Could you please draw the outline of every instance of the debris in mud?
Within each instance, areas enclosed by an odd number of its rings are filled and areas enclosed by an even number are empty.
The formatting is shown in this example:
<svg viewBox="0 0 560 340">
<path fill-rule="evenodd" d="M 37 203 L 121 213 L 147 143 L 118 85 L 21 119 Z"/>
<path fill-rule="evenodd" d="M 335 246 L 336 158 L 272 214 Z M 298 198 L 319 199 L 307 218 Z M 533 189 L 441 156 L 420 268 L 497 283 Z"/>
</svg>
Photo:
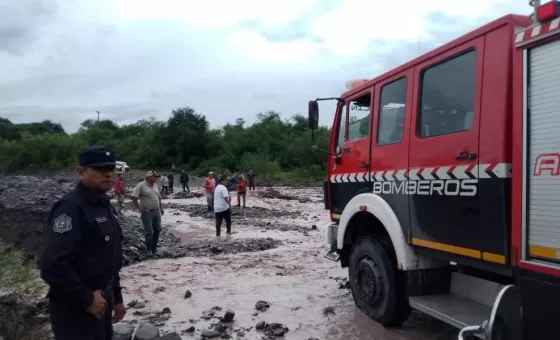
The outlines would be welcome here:
<svg viewBox="0 0 560 340">
<path fill-rule="evenodd" d="M 202 337 L 207 338 L 213 338 L 218 337 L 221 335 L 220 332 L 219 332 L 215 330 L 203 330 L 201 334 Z"/>
<path fill-rule="evenodd" d="M 192 193 L 184 192 L 178 192 L 174 194 L 172 198 L 175 199 L 179 199 L 196 198 L 203 197 L 204 195 L 204 194 L 197 192 L 190 192 Z"/>
<path fill-rule="evenodd" d="M 244 223 L 253 221 L 253 220 L 266 218 L 277 219 L 278 217 L 295 218 L 299 217 L 302 213 L 298 212 L 275 209 L 270 209 L 263 207 L 249 207 L 241 208 L 234 206 L 232 208 L 232 215 L 234 218 L 234 223 Z M 198 217 L 210 219 L 214 219 L 214 214 L 208 211 L 207 206 L 202 204 L 190 204 L 186 205 L 173 203 L 164 203 L 163 206 L 167 209 L 172 209 L 184 212 L 193 217 Z"/>
<path fill-rule="evenodd" d="M 262 198 L 274 199 L 287 200 L 294 200 L 299 202 L 300 203 L 308 203 L 313 201 L 306 197 L 299 197 L 281 193 L 281 192 L 273 188 L 267 188 L 266 190 L 260 191 L 257 192 L 257 195 Z"/>
<path fill-rule="evenodd" d="M 132 324 L 126 323 L 121 322 L 113 325 L 113 336 L 112 340 L 129 340 L 131 339 L 134 332 L 134 327 Z"/>
<path fill-rule="evenodd" d="M 154 340 L 158 338 L 159 336 L 159 329 L 153 325 L 149 323 L 145 322 L 146 323 L 141 323 L 135 333 L 134 339 L 132 340 Z"/>
<path fill-rule="evenodd" d="M 194 326 L 190 326 L 190 327 L 184 330 L 184 332 L 189 333 L 193 333 L 195 331 L 195 327 Z"/>
<path fill-rule="evenodd" d="M 157 294 L 158 293 L 164 292 L 166 289 L 165 287 L 161 286 L 160 287 L 156 287 L 153 292 Z"/>
<path fill-rule="evenodd" d="M 264 321 L 261 321 L 256 324 L 255 329 L 258 330 L 263 330 L 265 335 L 269 338 L 266 339 L 274 339 L 274 337 L 281 337 L 285 335 L 289 330 L 290 329 L 286 326 L 279 323 L 273 323 L 269 324 Z"/>
<path fill-rule="evenodd" d="M 186 299 L 192 297 L 192 292 L 189 290 L 187 290 L 184 295 L 185 300 Z"/>
<path fill-rule="evenodd" d="M 182 340 L 181 336 L 175 332 L 174 332 L 163 335 L 155 340 Z"/>
<path fill-rule="evenodd" d="M 269 308 L 270 308 L 270 303 L 269 303 L 265 301 L 258 301 L 255 306 L 255 309 L 259 311 L 264 312 Z"/>
<path fill-rule="evenodd" d="M 347 277 L 334 277 L 336 278 L 332 278 L 339 284 L 339 289 L 350 289 L 350 283 Z"/>
<path fill-rule="evenodd" d="M 222 319 L 222 322 L 227 323 L 233 322 L 234 316 L 235 316 L 235 312 L 231 310 L 227 310 L 225 313 L 225 314 Z"/>
<path fill-rule="evenodd" d="M 330 314 L 336 314 L 335 312 L 335 308 L 331 306 L 328 306 L 323 309 L 323 313 L 326 317 L 327 316 Z"/>
</svg>

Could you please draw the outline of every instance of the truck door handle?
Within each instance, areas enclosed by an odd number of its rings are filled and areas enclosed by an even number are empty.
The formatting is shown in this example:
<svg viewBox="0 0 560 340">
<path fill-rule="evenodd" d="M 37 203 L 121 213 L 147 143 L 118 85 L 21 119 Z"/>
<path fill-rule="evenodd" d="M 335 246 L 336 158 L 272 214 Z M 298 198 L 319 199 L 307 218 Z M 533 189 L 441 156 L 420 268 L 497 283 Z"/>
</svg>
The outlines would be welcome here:
<svg viewBox="0 0 560 340">
<path fill-rule="evenodd" d="M 477 156 L 476 153 L 463 152 L 458 155 L 455 156 L 455 159 L 458 160 L 475 160 Z"/>
<path fill-rule="evenodd" d="M 349 148 L 343 148 L 342 152 L 343 150 L 343 153 L 348 153 L 352 150 Z"/>
<path fill-rule="evenodd" d="M 369 163 L 360 163 L 359 166 L 361 168 L 367 168 L 369 167 Z"/>
</svg>

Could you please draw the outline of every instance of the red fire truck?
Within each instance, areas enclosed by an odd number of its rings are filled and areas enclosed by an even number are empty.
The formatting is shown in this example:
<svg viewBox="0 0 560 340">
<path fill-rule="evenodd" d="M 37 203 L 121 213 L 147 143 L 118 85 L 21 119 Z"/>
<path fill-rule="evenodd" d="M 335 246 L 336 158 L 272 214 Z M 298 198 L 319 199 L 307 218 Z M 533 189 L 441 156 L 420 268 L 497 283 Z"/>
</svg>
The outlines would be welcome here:
<svg viewBox="0 0 560 340">
<path fill-rule="evenodd" d="M 512 317 L 502 316 L 502 339 L 560 339 L 558 331 L 560 300 L 560 92 L 560 48 L 560 2 L 541 3 L 533 0 L 534 13 L 530 16 L 507 15 L 373 79 L 348 83 L 351 88 L 339 98 L 319 98 L 309 103 L 309 126 L 312 130 L 318 127 L 318 100 L 334 99 L 337 104 L 328 153 L 328 175 L 324 184 L 325 204 L 333 222 L 328 229 L 328 239 L 331 247 L 327 257 L 348 268 L 353 299 L 361 311 L 385 326 L 398 326 L 407 319 L 411 306 L 459 328 L 481 324 L 490 317 L 496 298 L 506 296 L 504 287 L 514 288 L 520 307 L 500 311 Z M 516 314 L 524 322 L 511 322 Z M 505 338 L 504 327 L 510 330 Z M 485 337 L 496 339 L 496 334 Z"/>
</svg>

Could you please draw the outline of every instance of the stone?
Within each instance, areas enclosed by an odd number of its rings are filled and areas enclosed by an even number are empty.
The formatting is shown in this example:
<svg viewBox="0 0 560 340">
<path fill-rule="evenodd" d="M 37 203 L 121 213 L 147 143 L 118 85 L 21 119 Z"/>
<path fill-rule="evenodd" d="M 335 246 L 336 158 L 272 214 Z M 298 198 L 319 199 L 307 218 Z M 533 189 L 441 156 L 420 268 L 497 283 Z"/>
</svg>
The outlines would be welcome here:
<svg viewBox="0 0 560 340">
<path fill-rule="evenodd" d="M 135 335 L 134 340 L 154 340 L 158 338 L 159 336 L 159 329 L 153 325 L 149 323 L 141 323 L 136 331 Z"/>
<path fill-rule="evenodd" d="M 170 308 L 166 307 L 161 311 L 161 314 L 171 314 L 171 312 Z"/>
<path fill-rule="evenodd" d="M 330 306 L 323 308 L 323 314 L 326 316 L 330 314 L 336 314 L 335 311 L 334 307 Z"/>
<path fill-rule="evenodd" d="M 124 323 L 121 322 L 114 325 L 113 326 L 113 336 L 112 340 L 131 340 L 134 332 L 134 326 L 130 324 Z"/>
<path fill-rule="evenodd" d="M 195 327 L 193 326 L 192 326 L 188 328 L 184 331 L 190 333 L 191 333 L 195 331 Z"/>
<path fill-rule="evenodd" d="M 232 322 L 234 318 L 235 314 L 235 312 L 231 310 L 228 309 L 225 313 L 223 318 L 222 319 L 223 322 L 228 323 Z"/>
<path fill-rule="evenodd" d="M 255 329 L 260 330 L 265 328 L 266 326 L 266 322 L 264 321 L 260 321 L 255 325 Z"/>
<path fill-rule="evenodd" d="M 174 332 L 163 335 L 155 340 L 182 340 L 180 336 L 180 335 L 175 332 Z"/>
<path fill-rule="evenodd" d="M 192 292 L 189 290 L 187 290 L 184 295 L 185 300 L 186 299 L 192 297 Z"/>
<path fill-rule="evenodd" d="M 264 301 L 258 301 L 255 306 L 255 309 L 258 310 L 262 311 L 263 308 L 267 309 L 268 307 L 269 309 L 270 305 L 268 302 Z"/>
<path fill-rule="evenodd" d="M 217 324 L 214 328 L 214 330 L 215 330 L 220 333 L 224 333 L 228 328 L 228 326 L 221 323 Z"/>
<path fill-rule="evenodd" d="M 221 336 L 219 335 L 221 334 L 217 331 L 213 330 L 203 330 L 201 334 L 202 337 L 209 338 L 213 338 Z"/>
</svg>

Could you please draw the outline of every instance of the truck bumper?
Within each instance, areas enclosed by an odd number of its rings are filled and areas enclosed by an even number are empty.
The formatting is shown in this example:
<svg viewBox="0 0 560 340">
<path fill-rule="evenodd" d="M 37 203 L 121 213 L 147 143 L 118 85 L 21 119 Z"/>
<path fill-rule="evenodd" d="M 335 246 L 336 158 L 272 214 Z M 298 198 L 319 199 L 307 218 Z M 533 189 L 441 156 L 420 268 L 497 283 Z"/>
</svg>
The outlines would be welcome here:
<svg viewBox="0 0 560 340">
<path fill-rule="evenodd" d="M 327 241 L 330 246 L 330 247 L 329 251 L 325 254 L 325 257 L 330 260 L 337 262 L 338 261 L 340 257 L 338 253 L 337 245 L 338 225 L 339 224 L 332 223 L 327 229 Z"/>
</svg>

